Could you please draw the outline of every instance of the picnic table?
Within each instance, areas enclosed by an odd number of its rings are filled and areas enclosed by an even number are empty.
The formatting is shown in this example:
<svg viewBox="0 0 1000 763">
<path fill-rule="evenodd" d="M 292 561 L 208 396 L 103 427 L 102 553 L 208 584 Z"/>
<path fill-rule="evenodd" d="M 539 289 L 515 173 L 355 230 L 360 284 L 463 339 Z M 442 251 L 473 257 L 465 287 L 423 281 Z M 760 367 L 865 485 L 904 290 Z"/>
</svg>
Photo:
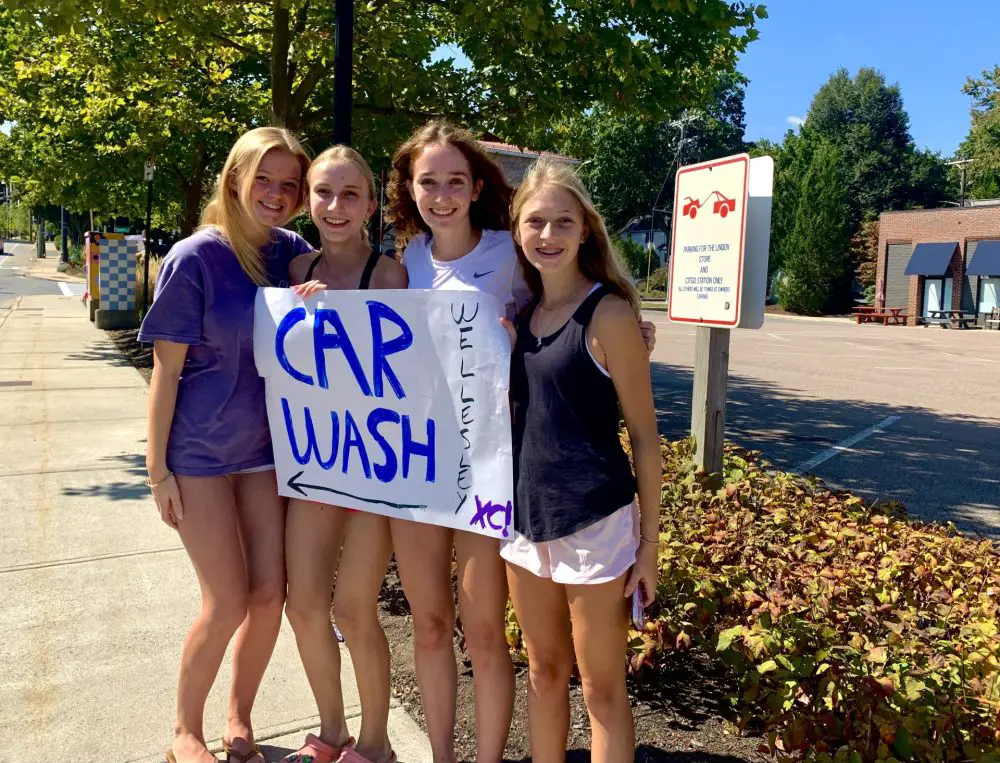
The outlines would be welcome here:
<svg viewBox="0 0 1000 763">
<path fill-rule="evenodd" d="M 873 306 L 860 306 L 853 309 L 858 324 L 867 323 L 880 323 L 883 325 L 905 325 L 908 316 L 902 312 L 904 308 L 898 307 L 892 307 L 880 308 Z"/>
<path fill-rule="evenodd" d="M 966 312 L 961 310 L 928 310 L 928 316 L 921 318 L 925 325 L 936 324 L 943 328 L 954 328 L 969 329 L 976 318 L 975 314 Z"/>
<path fill-rule="evenodd" d="M 985 325 L 987 329 L 1000 330 L 1000 308 L 993 308 L 985 319 Z"/>
</svg>

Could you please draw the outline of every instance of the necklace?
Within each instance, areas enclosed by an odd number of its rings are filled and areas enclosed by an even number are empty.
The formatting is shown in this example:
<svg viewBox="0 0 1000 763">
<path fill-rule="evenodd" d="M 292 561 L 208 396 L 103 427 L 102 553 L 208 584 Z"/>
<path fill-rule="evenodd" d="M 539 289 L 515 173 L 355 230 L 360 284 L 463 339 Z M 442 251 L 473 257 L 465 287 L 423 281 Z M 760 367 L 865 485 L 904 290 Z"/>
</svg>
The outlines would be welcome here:
<svg viewBox="0 0 1000 763">
<path fill-rule="evenodd" d="M 558 301 L 551 306 L 545 306 L 539 303 L 538 307 L 546 313 L 550 315 L 555 314 L 557 318 L 561 317 L 559 313 L 566 307 L 578 299 L 580 293 L 583 289 L 579 286 L 572 291 L 568 297 Z M 552 331 L 558 323 L 558 320 L 550 323 L 547 321 L 543 324 L 539 315 L 539 332 L 536 336 L 536 347 L 541 348 L 543 344 L 543 340 L 552 333 Z"/>
</svg>

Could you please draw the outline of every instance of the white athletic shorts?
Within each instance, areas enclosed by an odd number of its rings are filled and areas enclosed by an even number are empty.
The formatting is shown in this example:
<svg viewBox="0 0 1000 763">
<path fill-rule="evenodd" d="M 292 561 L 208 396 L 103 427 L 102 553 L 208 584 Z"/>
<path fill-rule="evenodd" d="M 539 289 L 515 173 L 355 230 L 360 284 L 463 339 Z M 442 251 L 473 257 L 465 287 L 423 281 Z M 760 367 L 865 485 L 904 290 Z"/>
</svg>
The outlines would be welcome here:
<svg viewBox="0 0 1000 763">
<path fill-rule="evenodd" d="M 567 537 L 545 542 L 534 542 L 516 532 L 502 545 L 500 555 L 508 562 L 557 583 L 570 585 L 607 583 L 623 575 L 635 562 L 638 546 L 638 507 L 634 501 L 607 517 Z"/>
</svg>

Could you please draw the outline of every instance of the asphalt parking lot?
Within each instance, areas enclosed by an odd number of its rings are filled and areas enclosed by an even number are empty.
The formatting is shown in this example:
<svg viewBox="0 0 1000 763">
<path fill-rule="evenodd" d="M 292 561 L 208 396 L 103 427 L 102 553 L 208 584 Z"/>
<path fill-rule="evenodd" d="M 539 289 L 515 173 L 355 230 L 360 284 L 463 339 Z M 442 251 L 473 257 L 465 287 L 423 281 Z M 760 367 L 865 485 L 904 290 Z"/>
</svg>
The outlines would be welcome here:
<svg viewBox="0 0 1000 763">
<path fill-rule="evenodd" d="M 843 319 L 804 319 L 769 316 L 761 330 L 735 330 L 732 335 L 727 413 L 727 438 L 758 451 L 779 468 L 818 475 L 829 483 L 872 497 L 901 500 L 915 516 L 928 520 L 951 521 L 964 530 L 1000 538 L 1000 332 L 858 325 Z M 653 355 L 653 384 L 661 431 L 673 439 L 689 431 L 695 329 L 668 322 L 665 313 L 649 311 L 646 315 L 658 325 L 657 346 Z"/>
</svg>

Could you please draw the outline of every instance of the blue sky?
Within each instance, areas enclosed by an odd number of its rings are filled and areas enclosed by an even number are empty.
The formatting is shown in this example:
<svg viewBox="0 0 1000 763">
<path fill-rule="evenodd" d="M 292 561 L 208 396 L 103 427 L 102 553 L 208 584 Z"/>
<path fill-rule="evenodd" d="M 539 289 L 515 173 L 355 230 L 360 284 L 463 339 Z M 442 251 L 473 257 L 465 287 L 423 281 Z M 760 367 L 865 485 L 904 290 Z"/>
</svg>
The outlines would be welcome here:
<svg viewBox="0 0 1000 763">
<path fill-rule="evenodd" d="M 1000 63 L 1000 0 L 954 0 L 947 2 L 927 0 L 763 0 L 770 17 L 760 23 L 760 38 L 751 45 L 738 67 L 750 80 L 746 97 L 746 139 L 768 138 L 778 141 L 794 120 L 805 116 L 814 93 L 837 68 L 846 67 L 853 75 L 862 65 L 880 69 L 890 83 L 899 83 L 915 144 L 950 156 L 968 133 L 970 99 L 960 91 L 967 78 Z"/>
</svg>

